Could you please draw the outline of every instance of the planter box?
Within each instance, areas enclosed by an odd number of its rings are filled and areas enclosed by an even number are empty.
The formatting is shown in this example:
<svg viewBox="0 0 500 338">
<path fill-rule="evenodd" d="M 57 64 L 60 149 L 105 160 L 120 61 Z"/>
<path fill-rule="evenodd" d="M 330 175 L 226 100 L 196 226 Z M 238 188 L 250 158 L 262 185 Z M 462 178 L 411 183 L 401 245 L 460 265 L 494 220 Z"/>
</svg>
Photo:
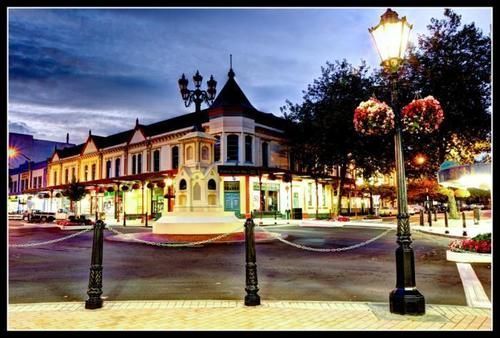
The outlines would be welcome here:
<svg viewBox="0 0 500 338">
<path fill-rule="evenodd" d="M 458 262 L 465 263 L 491 263 L 492 261 L 492 255 L 490 254 L 485 253 L 465 252 L 455 252 L 448 250 L 446 252 L 446 257 L 448 261 Z"/>
</svg>

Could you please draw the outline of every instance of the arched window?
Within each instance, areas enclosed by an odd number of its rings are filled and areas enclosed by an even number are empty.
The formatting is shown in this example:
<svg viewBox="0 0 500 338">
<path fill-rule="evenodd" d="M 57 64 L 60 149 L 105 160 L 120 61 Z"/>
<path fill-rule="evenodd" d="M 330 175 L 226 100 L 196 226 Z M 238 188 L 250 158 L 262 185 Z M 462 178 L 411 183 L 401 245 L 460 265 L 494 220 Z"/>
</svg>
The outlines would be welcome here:
<svg viewBox="0 0 500 338">
<path fill-rule="evenodd" d="M 239 139 L 238 135 L 231 134 L 233 135 L 227 135 L 227 160 L 230 161 L 238 161 L 239 145 Z"/>
<path fill-rule="evenodd" d="M 221 147 L 221 137 L 219 136 L 215 136 L 214 153 L 214 160 L 215 162 L 220 161 Z"/>
<path fill-rule="evenodd" d="M 179 190 L 186 190 L 187 188 L 187 183 L 185 179 L 181 179 L 181 181 L 179 183 Z"/>
<path fill-rule="evenodd" d="M 193 160 L 193 147 L 191 146 L 187 146 L 186 151 L 186 160 L 188 161 Z"/>
<path fill-rule="evenodd" d="M 85 165 L 84 168 L 84 181 L 88 181 L 88 165 Z"/>
<path fill-rule="evenodd" d="M 252 162 L 252 138 L 250 135 L 246 135 L 248 136 L 245 136 L 245 162 Z"/>
<path fill-rule="evenodd" d="M 96 178 L 96 164 L 92 164 L 91 171 L 91 176 L 92 180 L 95 180 Z"/>
<path fill-rule="evenodd" d="M 210 179 L 208 182 L 208 190 L 216 190 L 216 183 L 214 179 Z"/>
<path fill-rule="evenodd" d="M 72 181 L 75 180 L 76 180 L 76 174 L 75 176 L 76 169 L 74 166 L 72 169 L 72 173 L 71 178 L 72 176 Z"/>
<path fill-rule="evenodd" d="M 263 142 L 262 145 L 262 166 L 264 167 L 268 167 L 268 144 L 267 142 Z"/>
<path fill-rule="evenodd" d="M 69 170 L 67 167 L 65 170 L 65 183 L 69 183 Z"/>
<path fill-rule="evenodd" d="M 160 150 L 155 150 L 153 153 L 153 171 L 156 172 L 160 171 Z"/>
<path fill-rule="evenodd" d="M 193 200 L 201 200 L 201 188 L 199 184 L 199 183 L 196 182 L 193 187 Z"/>
<path fill-rule="evenodd" d="M 115 177 L 119 177 L 120 175 L 120 162 L 121 162 L 120 158 L 116 158 L 115 161 Z"/>
<path fill-rule="evenodd" d="M 174 146 L 172 149 L 172 169 L 177 169 L 179 166 L 179 150 L 178 146 Z"/>
<path fill-rule="evenodd" d="M 201 152 L 201 156 L 202 160 L 208 161 L 209 159 L 209 147 L 205 145 L 203 146 L 202 147 Z"/>
</svg>

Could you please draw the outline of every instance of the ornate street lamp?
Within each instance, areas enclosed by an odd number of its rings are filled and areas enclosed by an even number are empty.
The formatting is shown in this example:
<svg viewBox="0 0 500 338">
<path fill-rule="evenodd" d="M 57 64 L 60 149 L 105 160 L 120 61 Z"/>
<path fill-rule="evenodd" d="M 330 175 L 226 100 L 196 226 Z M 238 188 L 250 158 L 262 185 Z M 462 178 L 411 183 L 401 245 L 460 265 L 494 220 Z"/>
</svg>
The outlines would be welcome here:
<svg viewBox="0 0 500 338">
<path fill-rule="evenodd" d="M 10 158 L 14 158 L 18 156 L 19 155 L 23 156 L 27 161 L 28 163 L 28 184 L 27 189 L 30 189 L 32 184 L 31 181 L 31 165 L 32 159 L 27 156 L 13 147 L 9 147 L 8 152 L 8 157 Z"/>
<path fill-rule="evenodd" d="M 391 103 L 395 116 L 395 155 L 396 165 L 398 210 L 397 223 L 397 242 L 399 246 L 396 250 L 396 272 L 397 276 L 396 287 L 390 294 L 390 309 L 391 313 L 421 315 L 425 313 L 425 297 L 416 289 L 415 276 L 414 251 L 413 253 L 407 202 L 407 194 L 404 163 L 402 147 L 401 126 L 400 114 L 397 99 L 397 73 L 403 61 L 412 27 L 407 21 L 405 17 L 399 18 L 397 13 L 388 8 L 381 18 L 380 24 L 368 30 L 373 38 L 382 61 L 381 65 L 389 74 L 391 82 Z"/>
<path fill-rule="evenodd" d="M 196 89 L 192 90 L 188 90 L 188 80 L 183 73 L 182 76 L 178 81 L 181 96 L 185 103 L 185 107 L 189 107 L 191 103 L 195 103 L 196 108 L 196 112 L 201 112 L 201 104 L 205 101 L 208 105 L 212 104 L 216 94 L 216 87 L 217 83 L 214 79 L 212 74 L 210 78 L 207 82 L 207 90 L 205 91 L 200 89 L 203 78 L 199 73 L 198 70 L 193 77 L 193 79 Z"/>
</svg>

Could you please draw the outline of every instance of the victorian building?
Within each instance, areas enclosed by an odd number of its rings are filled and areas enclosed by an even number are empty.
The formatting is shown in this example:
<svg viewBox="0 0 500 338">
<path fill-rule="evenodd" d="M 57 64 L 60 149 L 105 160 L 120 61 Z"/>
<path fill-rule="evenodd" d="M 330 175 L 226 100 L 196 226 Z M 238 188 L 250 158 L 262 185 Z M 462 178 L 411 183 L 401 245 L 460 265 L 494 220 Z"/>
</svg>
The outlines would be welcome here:
<svg viewBox="0 0 500 338">
<path fill-rule="evenodd" d="M 54 151 L 48 163 L 46 188 L 41 190 L 50 195 L 50 209 L 55 210 L 69 206 L 69 200 L 62 194 L 73 178 L 86 186 L 87 194 L 77 205 L 77 213 L 93 215 L 97 212 L 107 220 L 121 221 L 123 217 L 144 219 L 143 214 L 154 219 L 173 211 L 200 211 L 214 209 L 233 212 L 238 216 L 286 214 L 289 210 L 300 212 L 304 217 L 330 213 L 334 197 L 332 188 L 335 174 L 315 181 L 307 175 L 290 169 L 290 156 L 284 131 L 284 120 L 272 114 L 260 111 L 252 105 L 236 81 L 234 71 L 230 69 L 226 83 L 210 108 L 147 125 L 141 124 L 138 118 L 134 128 L 107 136 L 93 135 L 90 131 L 85 143 Z M 347 182 L 350 188 L 355 184 L 350 173 Z"/>
</svg>

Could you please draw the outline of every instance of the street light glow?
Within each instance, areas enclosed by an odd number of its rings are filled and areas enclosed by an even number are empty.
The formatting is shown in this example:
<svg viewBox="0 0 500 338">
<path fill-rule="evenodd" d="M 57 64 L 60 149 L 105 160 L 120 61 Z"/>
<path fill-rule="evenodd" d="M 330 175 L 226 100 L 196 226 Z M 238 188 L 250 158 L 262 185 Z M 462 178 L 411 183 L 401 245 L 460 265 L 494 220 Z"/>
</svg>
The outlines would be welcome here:
<svg viewBox="0 0 500 338">
<path fill-rule="evenodd" d="M 382 16 L 379 24 L 369 30 L 373 38 L 382 61 L 382 65 L 387 68 L 392 72 L 397 71 L 403 60 L 409 40 L 410 32 L 413 26 L 408 23 L 405 16 L 400 19 L 397 13 L 388 8 L 387 10 Z"/>
<path fill-rule="evenodd" d="M 415 158 L 415 162 L 417 165 L 421 165 L 425 163 L 426 162 L 426 158 L 422 155 L 417 155 Z"/>
<path fill-rule="evenodd" d="M 12 147 L 9 147 L 8 152 L 8 156 L 9 158 L 13 158 L 17 156 L 17 152 L 18 153 L 16 149 Z"/>
</svg>

